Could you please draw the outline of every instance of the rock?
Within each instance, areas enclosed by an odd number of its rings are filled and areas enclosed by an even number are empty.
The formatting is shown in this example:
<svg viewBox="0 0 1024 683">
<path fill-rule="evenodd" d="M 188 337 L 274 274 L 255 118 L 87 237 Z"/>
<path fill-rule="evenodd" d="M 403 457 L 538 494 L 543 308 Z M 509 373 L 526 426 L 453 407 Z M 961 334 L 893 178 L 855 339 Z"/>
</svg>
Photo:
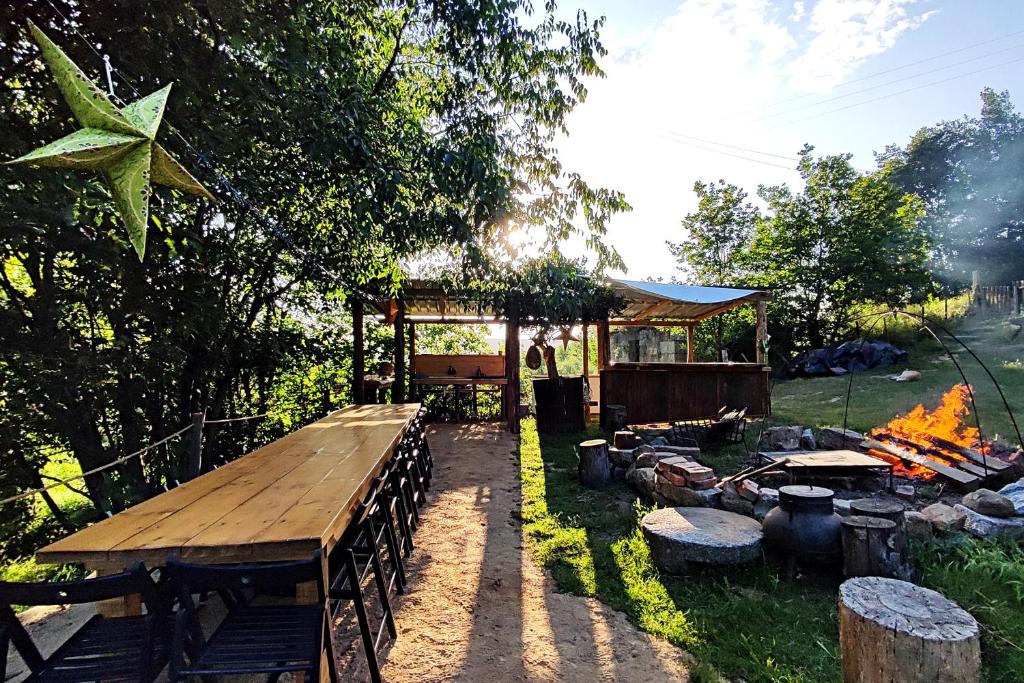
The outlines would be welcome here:
<svg viewBox="0 0 1024 683">
<path fill-rule="evenodd" d="M 672 426 L 650 425 L 633 426 L 633 431 L 639 435 L 645 442 L 650 443 L 655 439 L 659 437 L 665 439 L 665 445 L 670 445 L 673 434 L 673 430 Z"/>
<path fill-rule="evenodd" d="M 916 381 L 920 380 L 922 376 L 920 372 L 918 371 L 908 369 L 893 377 L 895 381 L 900 383 Z"/>
<path fill-rule="evenodd" d="M 766 487 L 760 487 L 758 498 L 753 507 L 753 516 L 760 521 L 773 509 L 779 505 L 779 493 L 777 489 Z"/>
<path fill-rule="evenodd" d="M 733 486 L 727 485 L 722 492 L 721 497 L 720 504 L 723 509 L 736 514 L 751 517 L 754 515 L 754 503 L 740 496 Z"/>
<path fill-rule="evenodd" d="M 906 511 L 904 514 L 904 527 L 907 537 L 917 540 L 926 540 L 932 538 L 934 531 L 931 522 L 928 517 L 917 511 Z"/>
<path fill-rule="evenodd" d="M 1013 341 L 1021 332 L 1023 326 L 1010 322 L 1003 322 L 1000 327 L 999 333 L 1002 338 L 1007 341 Z"/>
<path fill-rule="evenodd" d="M 612 476 L 617 479 L 624 479 L 625 471 L 626 473 L 626 468 L 621 466 L 616 465 L 612 469 Z"/>
<path fill-rule="evenodd" d="M 805 428 L 802 432 L 800 440 L 800 448 L 807 450 L 814 450 L 817 448 L 816 441 L 813 431 L 809 428 Z"/>
<path fill-rule="evenodd" d="M 913 501 L 916 497 L 916 489 L 910 485 L 902 485 L 900 486 L 896 486 L 894 492 L 896 496 L 905 501 Z"/>
<path fill-rule="evenodd" d="M 625 478 L 628 484 L 635 490 L 642 495 L 650 497 L 655 492 L 655 471 L 651 468 L 638 468 L 634 466 L 626 470 Z"/>
<path fill-rule="evenodd" d="M 818 444 L 820 448 L 827 450 L 860 450 L 860 444 L 864 439 L 864 435 L 852 430 L 847 429 L 845 432 L 840 428 L 832 427 L 826 427 L 818 431 Z"/>
<path fill-rule="evenodd" d="M 1016 515 L 1020 516 L 1024 515 L 1024 479 L 1021 479 L 1016 482 L 1007 485 L 1000 489 L 998 493 L 1009 499 L 1014 505 Z"/>
<path fill-rule="evenodd" d="M 983 515 L 1000 518 L 1008 518 L 1016 515 L 1016 510 L 1013 501 L 1006 497 L 988 489 L 980 488 L 965 495 L 960 502 L 965 507 Z"/>
<path fill-rule="evenodd" d="M 612 446 L 608 450 L 610 462 L 614 465 L 625 468 L 630 466 L 633 462 L 635 458 L 634 449 L 625 449 Z"/>
<path fill-rule="evenodd" d="M 701 454 L 699 447 L 687 446 L 661 445 L 654 450 L 661 452 L 665 452 L 672 453 L 676 455 L 689 457 L 692 460 L 696 460 Z"/>
<path fill-rule="evenodd" d="M 757 560 L 762 557 L 761 546 L 762 535 L 760 523 L 752 519 L 720 510 L 704 508 L 667 508 L 649 513 L 641 521 L 641 529 L 650 547 L 653 561 L 662 571 L 678 574 L 686 572 L 688 562 L 719 565 L 735 564 Z"/>
<path fill-rule="evenodd" d="M 999 518 L 982 514 L 963 505 L 958 504 L 953 508 L 965 516 L 963 528 L 974 536 L 981 538 L 1002 539 L 1012 540 L 1017 539 L 1024 539 L 1024 517 Z"/>
<path fill-rule="evenodd" d="M 921 512 L 932 524 L 935 531 L 941 533 L 952 533 L 961 530 L 963 527 L 966 514 L 963 512 L 947 505 L 940 503 L 935 503 L 924 508 Z M 963 508 L 958 505 L 957 508 Z"/>
<path fill-rule="evenodd" d="M 655 473 L 655 491 L 664 498 L 677 506 L 688 507 L 714 507 L 718 505 L 721 494 L 715 489 L 703 490 L 699 491 L 686 486 L 678 486 L 662 476 Z"/>
<path fill-rule="evenodd" d="M 648 441 L 649 445 L 656 447 L 666 446 L 670 446 L 668 439 L 663 436 L 657 436 L 652 438 Z"/>
<path fill-rule="evenodd" d="M 765 449 L 769 451 L 778 451 L 795 450 L 799 449 L 803 430 L 801 426 L 780 426 L 766 429 L 762 436 L 762 441 L 765 445 Z"/>
</svg>

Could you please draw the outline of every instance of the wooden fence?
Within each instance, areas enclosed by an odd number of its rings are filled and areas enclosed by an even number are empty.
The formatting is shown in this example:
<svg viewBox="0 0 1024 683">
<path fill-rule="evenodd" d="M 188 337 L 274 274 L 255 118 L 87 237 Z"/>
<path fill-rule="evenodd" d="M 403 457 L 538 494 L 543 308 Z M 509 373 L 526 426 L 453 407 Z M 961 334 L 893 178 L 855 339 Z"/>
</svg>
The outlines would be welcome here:
<svg viewBox="0 0 1024 683">
<path fill-rule="evenodd" d="M 1007 285 L 976 285 L 973 289 L 972 303 L 974 308 L 978 313 L 1020 315 L 1024 312 L 1024 280 L 1020 280 Z"/>
</svg>

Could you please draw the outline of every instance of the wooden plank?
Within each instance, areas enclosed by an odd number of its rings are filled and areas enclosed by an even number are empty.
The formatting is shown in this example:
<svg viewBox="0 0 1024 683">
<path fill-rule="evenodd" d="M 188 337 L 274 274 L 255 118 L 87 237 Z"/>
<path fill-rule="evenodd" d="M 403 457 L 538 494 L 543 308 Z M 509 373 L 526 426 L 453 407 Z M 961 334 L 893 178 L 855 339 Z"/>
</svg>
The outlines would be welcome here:
<svg viewBox="0 0 1024 683">
<path fill-rule="evenodd" d="M 936 436 L 929 436 L 928 440 L 937 447 L 955 452 L 983 467 L 987 466 L 989 470 L 1001 471 L 1012 467 L 1011 464 L 991 456 L 986 457 L 981 453 L 973 449 L 963 447 Z"/>
<path fill-rule="evenodd" d="M 861 443 L 864 448 L 880 450 L 907 461 L 921 466 L 964 485 L 976 484 L 980 478 L 961 470 L 943 465 L 928 458 L 894 446 L 880 442 L 871 438 L 867 438 Z"/>
<path fill-rule="evenodd" d="M 395 445 L 419 410 L 419 404 L 350 406 L 210 473 L 40 550 L 37 556 L 41 562 L 86 562 L 96 566 L 126 566 L 136 559 L 159 563 L 171 552 L 226 561 L 241 561 L 263 557 L 253 551 L 254 537 L 277 524 L 290 510 L 289 503 L 302 499 L 319 488 L 333 493 L 333 498 L 323 495 L 316 515 L 306 514 L 303 528 L 291 523 L 286 532 L 291 540 L 311 553 L 351 507 L 362 482 L 371 480 L 390 451 L 383 447 Z M 352 479 L 348 496 L 336 486 Z M 368 452 L 360 457 L 369 442 Z"/>
</svg>

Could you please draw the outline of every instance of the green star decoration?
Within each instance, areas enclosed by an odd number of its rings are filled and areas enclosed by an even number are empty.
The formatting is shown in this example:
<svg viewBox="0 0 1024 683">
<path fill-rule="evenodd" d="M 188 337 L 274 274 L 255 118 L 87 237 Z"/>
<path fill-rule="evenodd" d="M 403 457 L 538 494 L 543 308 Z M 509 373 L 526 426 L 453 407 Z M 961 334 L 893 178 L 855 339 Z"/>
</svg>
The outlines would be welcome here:
<svg viewBox="0 0 1024 683">
<path fill-rule="evenodd" d="M 209 191 L 155 141 L 171 85 L 119 109 L 107 97 L 62 50 L 29 20 L 28 25 L 61 92 L 82 129 L 7 163 L 94 170 L 102 173 L 111 190 L 117 210 L 124 222 L 131 242 L 141 262 L 145 253 L 151 182 L 214 200 Z"/>
</svg>

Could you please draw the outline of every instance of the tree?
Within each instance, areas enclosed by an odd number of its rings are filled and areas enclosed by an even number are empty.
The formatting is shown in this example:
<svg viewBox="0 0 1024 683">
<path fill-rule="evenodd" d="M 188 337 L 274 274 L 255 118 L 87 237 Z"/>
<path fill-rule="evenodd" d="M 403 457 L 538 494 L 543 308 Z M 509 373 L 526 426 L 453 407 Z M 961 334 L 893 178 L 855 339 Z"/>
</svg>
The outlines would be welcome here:
<svg viewBox="0 0 1024 683">
<path fill-rule="evenodd" d="M 905 192 L 917 194 L 923 201 L 926 212 L 922 225 L 933 243 L 932 260 L 936 276 L 952 290 L 971 282 L 971 271 L 980 269 L 991 282 L 1005 282 L 1022 277 L 1024 260 L 1024 178 L 1020 171 L 1024 164 L 1024 118 L 1016 110 L 1007 93 L 987 88 L 981 92 L 981 116 L 942 122 L 919 130 L 905 147 L 890 146 L 878 156 L 879 166 L 887 172 L 891 181 Z"/>
<path fill-rule="evenodd" d="M 24 30 L 29 17 L 101 83 L 100 44 L 116 69 L 113 86 L 126 100 L 174 81 L 160 141 L 220 195 L 216 206 L 159 188 L 151 201 L 152 224 L 145 264 L 134 261 L 103 184 L 83 173 L 7 168 L 0 189 L 0 406 L 16 412 L 3 424 L 19 432 L 0 441 L 5 451 L 24 444 L 71 451 L 84 469 L 101 466 L 177 430 L 198 409 L 214 418 L 277 411 L 268 428 L 254 423 L 214 431 L 211 456 L 228 457 L 297 423 L 310 420 L 348 384 L 351 319 L 340 310 L 347 299 L 400 288 L 401 261 L 433 249 L 454 255 L 470 269 L 511 230 L 525 226 L 542 230 L 547 244 L 579 231 L 608 264 L 618 256 L 600 242 L 608 216 L 627 207 L 619 193 L 589 185 L 562 168 L 551 144 L 571 110 L 587 95 L 581 79 L 599 76 L 601 20 L 561 21 L 552 2 L 535 11 L 524 1 L 382 1 L 125 3 L 120 0 L 11 3 L 0 10 L 0 78 L 5 90 L 0 103 L 0 154 L 9 159 L 72 130 L 71 117 Z M 84 483 L 97 510 L 115 510 L 176 481 L 182 447 L 177 443 L 144 462 L 134 459 Z M 246 197 L 236 202 L 222 180 Z"/>
<path fill-rule="evenodd" d="M 759 211 L 747 200 L 747 193 L 736 185 L 720 180 L 716 183 L 695 182 L 693 189 L 698 198 L 697 211 L 684 217 L 682 223 L 685 233 L 679 243 L 668 242 L 669 249 L 688 273 L 701 285 L 735 285 L 742 276 L 742 254 L 749 245 Z M 721 358 L 723 347 L 723 332 L 726 319 L 720 314 L 714 318 L 714 335 L 717 358 Z"/>
<path fill-rule="evenodd" d="M 759 188 L 759 194 L 768 206 L 768 214 L 758 221 L 754 238 L 745 260 L 749 284 L 772 287 L 773 295 L 770 317 L 775 345 L 819 347 L 835 339 L 848 325 L 854 305 L 869 302 L 898 305 L 925 294 L 929 281 L 926 265 L 928 243 L 919 225 L 924 210 L 919 199 L 903 193 L 889 181 L 885 173 L 861 174 L 850 165 L 850 155 L 835 155 L 814 159 L 810 145 L 801 151 L 799 167 L 806 188 L 798 194 L 785 185 Z"/>
<path fill-rule="evenodd" d="M 684 268 L 700 283 L 710 285 L 733 285 L 742 274 L 739 256 L 749 244 L 759 212 L 747 199 L 747 193 L 736 185 L 721 180 L 712 183 L 696 182 L 693 189 L 698 198 L 697 211 L 686 215 L 682 221 L 684 235 L 679 242 L 667 242 L 670 250 Z"/>
</svg>

